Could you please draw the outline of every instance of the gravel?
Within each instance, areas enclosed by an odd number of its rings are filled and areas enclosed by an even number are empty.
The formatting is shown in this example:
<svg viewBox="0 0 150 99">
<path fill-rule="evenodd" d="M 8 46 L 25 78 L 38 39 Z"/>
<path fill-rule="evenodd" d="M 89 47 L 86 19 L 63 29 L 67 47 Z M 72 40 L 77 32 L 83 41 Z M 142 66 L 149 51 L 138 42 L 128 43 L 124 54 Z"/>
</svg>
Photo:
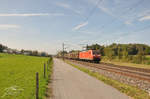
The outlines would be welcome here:
<svg viewBox="0 0 150 99">
<path fill-rule="evenodd" d="M 147 91 L 150 95 L 150 82 L 146 81 L 131 77 L 123 75 L 120 75 L 113 72 L 111 72 L 104 70 L 99 69 L 92 67 L 87 66 L 73 62 L 72 63 L 74 64 L 85 68 L 89 69 L 93 72 L 97 72 L 101 74 L 114 80 L 116 80 L 122 83 L 124 83 L 130 85 L 135 86 L 141 89 Z"/>
</svg>

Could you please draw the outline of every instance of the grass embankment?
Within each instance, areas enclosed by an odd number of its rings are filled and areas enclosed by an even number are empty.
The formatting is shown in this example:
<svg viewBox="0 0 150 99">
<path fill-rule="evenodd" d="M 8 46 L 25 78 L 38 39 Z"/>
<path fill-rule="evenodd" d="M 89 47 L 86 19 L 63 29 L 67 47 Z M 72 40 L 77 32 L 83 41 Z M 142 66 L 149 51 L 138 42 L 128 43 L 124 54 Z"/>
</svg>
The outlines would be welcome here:
<svg viewBox="0 0 150 99">
<path fill-rule="evenodd" d="M 139 64 L 133 63 L 129 61 L 126 61 L 119 59 L 116 58 L 111 60 L 111 61 L 107 58 L 105 56 L 103 57 L 102 58 L 101 62 L 115 64 L 115 65 L 126 66 L 132 67 L 143 68 L 150 69 L 150 65 L 144 64 Z M 150 56 L 146 56 L 146 60 L 149 61 L 150 61 Z"/>
<path fill-rule="evenodd" d="M 141 90 L 137 88 L 136 87 L 121 83 L 119 81 L 113 80 L 100 74 L 96 72 L 93 72 L 86 68 L 75 65 L 67 61 L 66 60 L 67 63 L 80 70 L 88 74 L 89 75 L 94 77 L 97 78 L 97 79 L 102 81 L 107 84 L 112 86 L 113 87 L 117 89 L 123 93 L 127 94 L 129 96 L 134 98 L 135 99 L 150 99 L 150 98 L 149 94 L 145 91 Z"/>
<path fill-rule="evenodd" d="M 35 77 L 36 72 L 39 72 L 39 98 L 41 99 L 45 96 L 46 88 L 49 79 L 48 75 L 50 75 L 52 71 L 51 72 L 52 64 L 52 59 L 49 65 L 49 68 L 47 72 L 46 70 L 47 76 L 46 74 L 46 79 L 43 78 L 43 64 L 48 61 L 49 58 L 43 57 L 26 56 L 22 55 L 16 55 L 4 54 L 0 53 L 0 99 L 35 99 L 35 83 L 36 85 Z"/>
</svg>

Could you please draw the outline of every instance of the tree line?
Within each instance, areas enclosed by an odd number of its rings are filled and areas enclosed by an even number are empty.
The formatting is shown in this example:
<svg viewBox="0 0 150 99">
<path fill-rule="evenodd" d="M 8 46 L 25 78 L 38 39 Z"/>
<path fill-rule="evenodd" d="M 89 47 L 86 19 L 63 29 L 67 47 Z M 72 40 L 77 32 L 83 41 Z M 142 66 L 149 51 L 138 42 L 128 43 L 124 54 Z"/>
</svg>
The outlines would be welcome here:
<svg viewBox="0 0 150 99">
<path fill-rule="evenodd" d="M 0 52 L 3 52 L 3 50 L 8 48 L 8 47 L 1 44 L 0 45 Z"/>
<path fill-rule="evenodd" d="M 33 56 L 42 56 L 47 57 L 52 56 L 47 53 L 45 52 L 40 52 L 36 50 L 27 50 L 23 49 L 20 51 L 16 49 L 12 49 L 7 47 L 7 46 L 0 44 L 0 53 L 4 53 L 15 54 L 21 54 Z"/>
<path fill-rule="evenodd" d="M 114 43 L 110 45 L 108 45 L 106 46 L 97 44 L 89 45 L 86 46 L 86 50 L 91 50 L 89 49 L 95 50 L 99 50 L 99 51 L 103 57 L 104 56 L 108 58 L 107 59 L 111 60 L 113 59 L 117 59 L 115 58 L 120 59 L 126 61 L 131 61 L 135 63 L 141 63 L 145 62 L 146 58 L 145 56 L 148 55 L 150 55 L 150 46 L 145 44 L 118 44 Z"/>
</svg>

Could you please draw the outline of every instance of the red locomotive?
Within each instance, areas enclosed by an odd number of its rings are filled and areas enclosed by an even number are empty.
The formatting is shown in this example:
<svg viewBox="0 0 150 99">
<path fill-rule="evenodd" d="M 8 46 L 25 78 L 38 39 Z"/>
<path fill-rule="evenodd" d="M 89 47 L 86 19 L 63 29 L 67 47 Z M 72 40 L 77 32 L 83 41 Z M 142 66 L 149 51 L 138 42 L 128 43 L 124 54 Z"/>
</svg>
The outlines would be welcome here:
<svg viewBox="0 0 150 99">
<path fill-rule="evenodd" d="M 79 59 L 84 60 L 92 61 L 97 62 L 99 62 L 101 58 L 99 57 L 101 56 L 98 51 L 94 50 L 87 50 L 89 51 L 84 51 L 79 53 Z"/>
<path fill-rule="evenodd" d="M 100 56 L 99 51 L 95 50 L 87 50 L 89 51 L 85 51 L 79 52 L 80 51 L 76 52 L 72 52 L 67 54 L 65 54 L 65 58 L 78 60 L 91 61 L 99 63 L 101 59 L 101 54 Z"/>
</svg>

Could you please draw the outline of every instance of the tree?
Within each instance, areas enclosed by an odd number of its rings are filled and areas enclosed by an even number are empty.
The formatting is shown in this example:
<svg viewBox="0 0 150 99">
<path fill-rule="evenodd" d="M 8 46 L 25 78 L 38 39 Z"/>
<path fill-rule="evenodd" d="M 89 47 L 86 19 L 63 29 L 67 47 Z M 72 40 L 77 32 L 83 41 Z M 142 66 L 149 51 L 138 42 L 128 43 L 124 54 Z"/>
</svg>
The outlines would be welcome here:
<svg viewBox="0 0 150 99">
<path fill-rule="evenodd" d="M 123 58 L 126 59 L 128 58 L 128 53 L 127 48 L 128 47 L 124 46 L 123 51 Z"/>
<path fill-rule="evenodd" d="M 38 56 L 38 51 L 32 51 L 32 55 L 34 56 Z"/>
<path fill-rule="evenodd" d="M 136 63 L 143 63 L 145 58 L 144 51 L 143 52 L 143 47 L 140 46 L 138 49 L 138 53 L 136 59 L 137 57 Z"/>
<path fill-rule="evenodd" d="M 101 55 L 104 56 L 104 48 L 106 47 L 102 46 L 101 46 L 99 50 Z"/>
<path fill-rule="evenodd" d="M 1 44 L 0 45 L 0 52 L 4 52 L 2 51 L 8 48 L 8 47 Z"/>
<path fill-rule="evenodd" d="M 106 56 L 111 60 L 113 59 L 114 53 L 114 52 L 111 48 L 107 47 L 104 49 L 104 51 Z"/>
<path fill-rule="evenodd" d="M 145 55 L 150 55 L 150 47 L 146 47 L 145 50 Z"/>
<path fill-rule="evenodd" d="M 24 49 L 21 49 L 21 50 L 22 55 L 25 51 Z"/>
<path fill-rule="evenodd" d="M 118 59 L 121 59 L 122 57 L 121 49 L 122 48 L 118 47 Z"/>
</svg>

